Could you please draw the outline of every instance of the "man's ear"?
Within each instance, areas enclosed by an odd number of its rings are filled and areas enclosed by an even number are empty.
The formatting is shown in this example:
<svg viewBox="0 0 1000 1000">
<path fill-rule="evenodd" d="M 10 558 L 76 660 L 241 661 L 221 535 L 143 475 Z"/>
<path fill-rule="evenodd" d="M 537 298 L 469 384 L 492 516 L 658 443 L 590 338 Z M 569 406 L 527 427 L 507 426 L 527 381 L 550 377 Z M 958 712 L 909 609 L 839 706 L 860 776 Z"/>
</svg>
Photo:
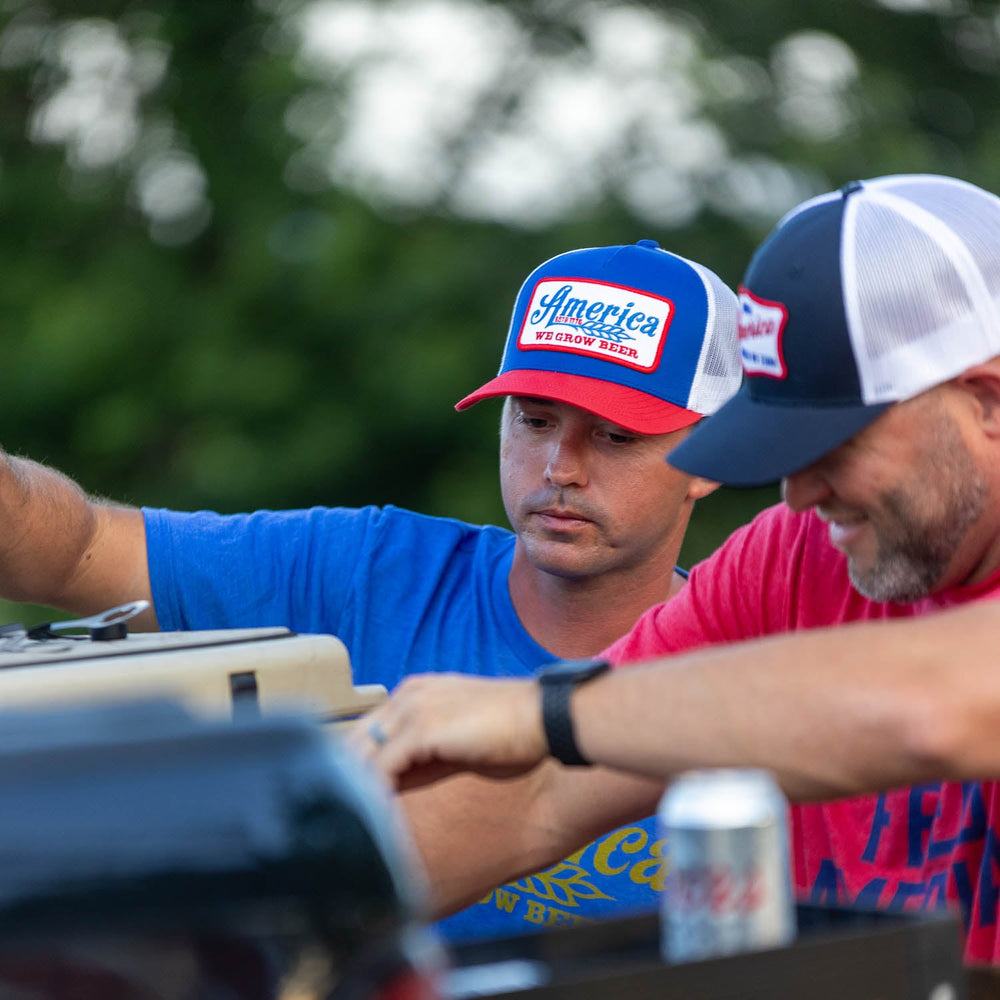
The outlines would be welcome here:
<svg viewBox="0 0 1000 1000">
<path fill-rule="evenodd" d="M 954 384 L 971 394 L 978 406 L 978 415 L 984 432 L 995 437 L 1000 437 L 1000 356 L 979 365 L 971 367 L 954 378 Z"/>
<path fill-rule="evenodd" d="M 688 488 L 688 499 L 696 501 L 705 498 L 716 490 L 721 484 L 717 482 L 699 477 L 691 477 Z"/>
</svg>

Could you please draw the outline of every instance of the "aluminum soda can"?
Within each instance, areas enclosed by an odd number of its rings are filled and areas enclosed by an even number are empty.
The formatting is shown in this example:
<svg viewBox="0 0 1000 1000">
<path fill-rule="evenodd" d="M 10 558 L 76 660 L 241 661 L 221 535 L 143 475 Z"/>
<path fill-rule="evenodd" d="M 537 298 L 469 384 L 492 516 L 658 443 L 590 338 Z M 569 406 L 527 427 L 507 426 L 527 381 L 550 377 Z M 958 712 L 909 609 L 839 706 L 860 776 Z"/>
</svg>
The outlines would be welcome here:
<svg viewBox="0 0 1000 1000">
<path fill-rule="evenodd" d="M 679 962 L 784 945 L 796 936 L 795 910 L 790 878 L 787 827 L 787 801 L 770 772 L 753 769 L 720 769 L 687 772 L 671 781 L 658 807 L 659 836 L 664 838 L 668 868 L 661 914 L 661 949 L 664 960 Z"/>
</svg>

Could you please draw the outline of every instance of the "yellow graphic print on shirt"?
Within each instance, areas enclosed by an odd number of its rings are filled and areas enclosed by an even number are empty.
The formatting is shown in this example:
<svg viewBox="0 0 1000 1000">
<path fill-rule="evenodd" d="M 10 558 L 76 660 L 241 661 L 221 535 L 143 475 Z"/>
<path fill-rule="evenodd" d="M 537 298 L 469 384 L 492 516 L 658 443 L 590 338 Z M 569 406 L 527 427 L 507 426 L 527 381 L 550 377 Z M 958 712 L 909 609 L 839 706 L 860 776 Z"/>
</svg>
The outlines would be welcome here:
<svg viewBox="0 0 1000 1000">
<path fill-rule="evenodd" d="M 491 905 L 505 913 L 534 925 L 552 926 L 583 923 L 597 918 L 600 901 L 607 901 L 608 912 L 614 912 L 616 903 L 631 902 L 638 908 L 654 898 L 651 894 L 663 892 L 667 864 L 663 855 L 664 839 L 654 840 L 649 831 L 638 825 L 622 828 L 592 843 L 551 868 L 495 889 L 480 901 L 480 905 Z"/>
</svg>

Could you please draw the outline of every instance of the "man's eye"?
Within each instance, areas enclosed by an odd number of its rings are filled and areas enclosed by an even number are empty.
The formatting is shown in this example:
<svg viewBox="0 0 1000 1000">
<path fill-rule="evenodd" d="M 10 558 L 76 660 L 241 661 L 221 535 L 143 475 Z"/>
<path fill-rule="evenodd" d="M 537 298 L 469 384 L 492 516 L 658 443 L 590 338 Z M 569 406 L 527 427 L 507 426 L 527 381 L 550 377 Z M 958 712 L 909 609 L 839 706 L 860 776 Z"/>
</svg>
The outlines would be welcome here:
<svg viewBox="0 0 1000 1000">
<path fill-rule="evenodd" d="M 608 432 L 607 436 L 610 441 L 615 444 L 627 444 L 636 440 L 634 435 L 612 432 Z"/>
<path fill-rule="evenodd" d="M 542 417 L 534 417 L 521 412 L 518 415 L 518 422 L 534 429 L 543 429 L 548 423 L 546 419 Z"/>
</svg>

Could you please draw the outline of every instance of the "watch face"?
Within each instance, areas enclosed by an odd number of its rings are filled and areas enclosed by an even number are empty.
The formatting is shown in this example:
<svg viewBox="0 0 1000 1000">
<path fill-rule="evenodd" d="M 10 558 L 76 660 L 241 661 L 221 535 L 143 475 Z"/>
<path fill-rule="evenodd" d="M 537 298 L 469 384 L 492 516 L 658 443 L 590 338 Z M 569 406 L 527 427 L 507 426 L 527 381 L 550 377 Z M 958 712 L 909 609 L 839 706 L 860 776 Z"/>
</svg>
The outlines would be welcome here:
<svg viewBox="0 0 1000 1000">
<path fill-rule="evenodd" d="M 538 676 L 541 683 L 561 683 L 569 681 L 579 683 L 599 675 L 609 669 L 610 665 L 606 660 L 570 660 L 556 662 L 542 668 L 539 672 Z"/>
</svg>

